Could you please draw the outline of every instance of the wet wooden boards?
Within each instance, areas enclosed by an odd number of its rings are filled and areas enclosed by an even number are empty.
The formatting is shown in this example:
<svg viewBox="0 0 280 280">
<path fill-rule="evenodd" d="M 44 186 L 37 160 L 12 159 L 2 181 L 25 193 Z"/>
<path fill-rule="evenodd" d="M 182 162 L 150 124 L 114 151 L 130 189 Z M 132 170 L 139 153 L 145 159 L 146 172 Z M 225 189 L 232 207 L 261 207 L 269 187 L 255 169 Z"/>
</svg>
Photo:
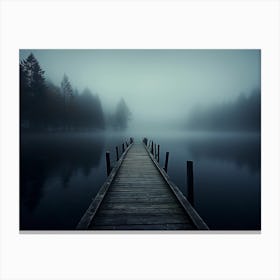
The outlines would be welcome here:
<svg viewBox="0 0 280 280">
<path fill-rule="evenodd" d="M 90 207 L 78 226 L 77 229 L 102 230 L 188 230 L 207 229 L 206 224 L 197 222 L 188 212 L 176 194 L 178 189 L 174 191 L 173 186 L 169 184 L 167 175 L 162 173 L 163 172 L 145 147 L 143 143 L 135 143 L 130 145 L 125 154 L 120 160 L 119 165 L 112 172 L 114 177 L 108 178 L 110 182 L 100 198 L 101 200 L 97 207 Z M 191 207 L 188 203 L 187 208 Z M 178 195 L 182 195 L 180 191 Z M 199 215 L 194 211 L 195 215 Z"/>
</svg>

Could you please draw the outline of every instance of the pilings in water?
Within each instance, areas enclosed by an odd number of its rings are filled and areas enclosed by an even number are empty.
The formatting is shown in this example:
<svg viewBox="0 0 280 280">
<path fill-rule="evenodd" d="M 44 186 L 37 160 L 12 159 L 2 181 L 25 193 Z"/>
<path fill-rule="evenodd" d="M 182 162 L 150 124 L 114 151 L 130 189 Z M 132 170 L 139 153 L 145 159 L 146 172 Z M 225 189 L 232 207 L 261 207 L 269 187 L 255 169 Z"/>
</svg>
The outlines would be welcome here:
<svg viewBox="0 0 280 280">
<path fill-rule="evenodd" d="M 107 175 L 108 177 L 111 171 L 110 156 L 110 152 L 108 151 L 106 151 L 106 163 Z"/>
<path fill-rule="evenodd" d="M 108 177 L 110 173 L 113 168 L 112 169 L 110 158 L 110 151 L 106 151 L 106 169 L 107 175 Z M 128 147 L 133 143 L 133 138 L 131 137 L 130 136 L 129 141 L 124 141 L 122 144 L 122 155 Z M 119 161 L 120 158 L 119 153 L 119 147 L 117 146 L 115 147 L 116 153 L 116 161 Z M 126 144 L 126 148 L 125 146 Z"/>
<path fill-rule="evenodd" d="M 193 175 L 193 161 L 187 161 L 187 179 L 186 177 L 187 185 L 187 197 L 189 201 L 193 206 L 194 202 L 194 192 Z"/>
<path fill-rule="evenodd" d="M 117 162 L 119 159 L 119 155 L 118 146 L 116 146 L 116 158 Z"/>
<path fill-rule="evenodd" d="M 194 205 L 194 186 L 193 165 L 193 161 L 187 161 L 186 164 L 186 179 L 187 197 L 188 201 L 193 205 Z M 157 161 L 159 164 L 160 156 L 160 145 L 155 143 L 154 142 L 153 140 L 149 140 L 145 137 L 144 139 L 143 137 L 143 142 L 146 146 L 147 148 Z M 169 152 L 166 152 L 164 165 L 163 169 L 166 173 L 168 172 Z"/>
<path fill-rule="evenodd" d="M 164 168 L 163 168 L 167 174 L 168 167 L 169 153 L 170 152 L 166 152 L 165 163 Z"/>
<path fill-rule="evenodd" d="M 159 164 L 160 158 L 160 145 L 155 143 L 153 140 L 148 140 L 145 136 L 143 139 L 143 142 L 147 148 L 154 157 Z M 163 169 L 164 169 L 166 173 L 167 171 L 168 166 L 169 152 L 166 152 L 166 155 L 164 167 Z"/>
<path fill-rule="evenodd" d="M 145 136 L 145 138 L 143 138 L 143 143 L 146 145 L 144 146 L 148 146 L 148 140 Z"/>
</svg>

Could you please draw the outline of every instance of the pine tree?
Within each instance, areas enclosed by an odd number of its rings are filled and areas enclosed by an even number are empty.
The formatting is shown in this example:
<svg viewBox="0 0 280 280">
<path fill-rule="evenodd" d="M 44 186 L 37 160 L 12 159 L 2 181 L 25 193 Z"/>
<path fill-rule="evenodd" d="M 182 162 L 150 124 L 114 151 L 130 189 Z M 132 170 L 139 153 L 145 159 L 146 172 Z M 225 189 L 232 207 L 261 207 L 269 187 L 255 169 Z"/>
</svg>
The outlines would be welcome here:
<svg viewBox="0 0 280 280">
<path fill-rule="evenodd" d="M 121 99 L 117 105 L 116 110 L 114 116 L 114 124 L 115 128 L 122 130 L 123 130 L 127 128 L 128 121 L 129 121 L 131 117 L 131 113 L 123 98 L 121 98 Z"/>
<path fill-rule="evenodd" d="M 24 62 L 23 60 L 20 64 L 20 102 L 21 124 L 22 126 L 26 126 L 29 121 L 30 115 L 30 107 L 29 109 L 30 103 L 30 97 L 28 93 L 27 77 L 26 73 L 24 69 Z"/>
<path fill-rule="evenodd" d="M 62 94 L 65 100 L 65 102 L 68 102 L 73 96 L 73 90 L 70 82 L 69 79 L 66 74 L 64 74 L 61 84 L 61 88 Z"/>
<path fill-rule="evenodd" d="M 23 70 L 25 72 L 27 81 L 27 85 L 33 95 L 42 93 L 45 88 L 45 81 L 44 72 L 41 68 L 38 61 L 37 60 L 33 54 L 34 53 L 31 53 L 26 60 L 24 60 L 22 64 Z"/>
<path fill-rule="evenodd" d="M 29 119 L 30 125 L 34 128 L 38 128 L 44 124 L 45 120 L 44 109 L 45 89 L 46 91 L 44 72 L 41 68 L 35 56 L 31 53 L 26 59 L 21 61 L 20 66 L 20 82 L 21 104 L 22 116 Z"/>
<path fill-rule="evenodd" d="M 62 95 L 64 99 L 64 121 L 65 129 L 70 127 L 73 122 L 71 117 L 71 113 L 73 110 L 74 104 L 74 100 L 73 90 L 70 82 L 66 74 L 64 74 L 61 84 L 61 89 Z"/>
</svg>

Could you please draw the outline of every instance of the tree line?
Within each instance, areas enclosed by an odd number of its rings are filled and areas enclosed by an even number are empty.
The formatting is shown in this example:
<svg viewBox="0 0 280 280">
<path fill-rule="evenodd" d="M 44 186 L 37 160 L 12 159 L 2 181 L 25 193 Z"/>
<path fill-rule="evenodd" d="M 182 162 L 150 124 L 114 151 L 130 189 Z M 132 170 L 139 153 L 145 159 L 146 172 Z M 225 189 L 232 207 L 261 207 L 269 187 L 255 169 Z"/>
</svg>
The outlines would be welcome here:
<svg viewBox="0 0 280 280">
<path fill-rule="evenodd" d="M 249 95 L 241 94 L 238 97 L 238 98 L 232 101 L 213 105 L 206 108 L 202 108 L 196 107 L 191 113 L 187 121 L 187 129 L 199 130 L 222 131 L 253 131 L 260 132 L 261 126 L 261 93 L 260 89 L 254 89 Z"/>
<path fill-rule="evenodd" d="M 104 113 L 100 99 L 98 95 L 91 92 L 87 87 L 81 93 L 74 89 L 70 82 L 68 77 L 64 74 L 60 85 L 58 86 L 45 79 L 45 72 L 41 67 L 35 56 L 31 53 L 26 59 L 21 60 L 20 65 L 20 117 L 21 129 L 28 131 L 40 131 L 44 130 L 51 131 L 64 131 L 87 130 L 101 130 L 110 127 L 121 130 L 125 129 L 131 116 L 131 113 L 123 98 L 119 101 L 114 112 L 107 116 Z"/>
</svg>

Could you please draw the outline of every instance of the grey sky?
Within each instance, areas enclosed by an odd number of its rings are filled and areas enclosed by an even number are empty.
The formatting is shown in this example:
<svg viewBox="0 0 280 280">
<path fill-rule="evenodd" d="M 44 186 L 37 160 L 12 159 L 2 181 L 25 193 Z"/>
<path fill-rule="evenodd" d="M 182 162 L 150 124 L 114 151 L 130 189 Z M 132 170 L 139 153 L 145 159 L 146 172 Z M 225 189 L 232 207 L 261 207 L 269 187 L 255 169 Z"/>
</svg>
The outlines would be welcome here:
<svg viewBox="0 0 280 280">
<path fill-rule="evenodd" d="M 32 52 L 39 61 L 41 66 L 46 72 L 46 77 L 59 86 L 63 75 L 67 74 L 72 85 L 80 91 L 88 87 L 94 92 L 99 94 L 105 109 L 111 109 L 122 96 L 133 113 L 135 123 L 145 122 L 149 120 L 153 123 L 170 120 L 185 118 L 192 107 L 199 103 L 205 104 L 223 101 L 232 100 L 242 92 L 248 94 L 253 88 L 260 88 L 260 50 L 255 50 L 20 50 L 20 59 L 25 58 Z"/>
</svg>

